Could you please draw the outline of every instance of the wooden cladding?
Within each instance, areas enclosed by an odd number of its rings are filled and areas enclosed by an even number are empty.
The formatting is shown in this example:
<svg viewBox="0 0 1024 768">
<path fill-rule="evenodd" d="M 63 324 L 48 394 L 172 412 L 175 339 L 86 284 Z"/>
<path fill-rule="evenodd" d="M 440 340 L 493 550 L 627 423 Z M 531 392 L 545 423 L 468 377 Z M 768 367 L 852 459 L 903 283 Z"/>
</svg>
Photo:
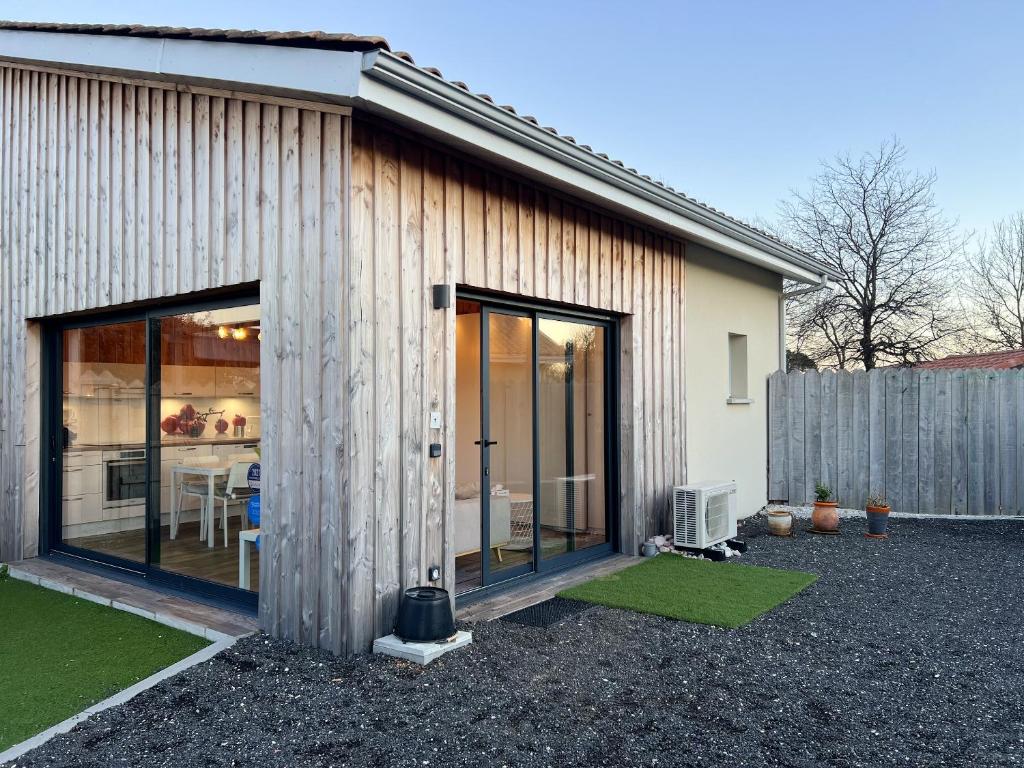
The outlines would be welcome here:
<svg viewBox="0 0 1024 768">
<path fill-rule="evenodd" d="M 340 546 L 339 494 L 341 457 L 341 269 L 344 235 L 347 116 L 260 101 L 191 93 L 99 79 L 2 67 L 0 71 L 0 341 L 0 560 L 13 560 L 36 554 L 38 531 L 38 335 L 27 319 L 262 281 L 261 408 L 266 483 L 262 492 L 266 548 L 261 563 L 261 593 L 275 596 L 263 621 L 270 632 L 340 650 Z"/>
<path fill-rule="evenodd" d="M 683 481 L 683 244 L 371 121 L 262 99 L 184 92 L 128 82 L 0 67 L 0 560 L 36 553 L 38 481 L 38 328 L 27 320 L 260 282 L 263 539 L 260 568 L 260 621 L 269 633 L 341 652 L 365 650 L 374 637 L 390 631 L 402 588 L 425 582 L 428 567 L 441 565 L 444 586 L 454 587 L 455 308 L 433 309 L 430 286 L 441 283 L 619 314 L 621 497 L 609 512 L 619 523 L 622 550 L 634 553 L 642 537 L 667 530 L 668 488 Z M 429 412 L 441 411 L 444 427 L 440 436 L 430 429 Z M 445 446 L 440 460 L 426 455 L 431 441 Z"/>
<path fill-rule="evenodd" d="M 444 585 L 454 588 L 453 534 L 455 309 L 433 310 L 429 286 L 439 283 L 500 292 L 619 313 L 636 313 L 622 320 L 621 440 L 622 498 L 609 512 L 622 520 L 622 550 L 635 553 L 640 538 L 667 530 L 668 487 L 684 481 L 682 243 L 591 209 L 376 124 L 356 119 L 353 124 L 351 193 L 352 221 L 347 304 L 350 352 L 347 358 L 349 485 L 343 499 L 349 524 L 346 581 L 350 589 L 351 647 L 360 647 L 389 628 L 401 589 L 423 582 L 428 566 L 442 564 Z M 429 410 L 443 412 L 445 460 L 426 458 Z"/>
</svg>

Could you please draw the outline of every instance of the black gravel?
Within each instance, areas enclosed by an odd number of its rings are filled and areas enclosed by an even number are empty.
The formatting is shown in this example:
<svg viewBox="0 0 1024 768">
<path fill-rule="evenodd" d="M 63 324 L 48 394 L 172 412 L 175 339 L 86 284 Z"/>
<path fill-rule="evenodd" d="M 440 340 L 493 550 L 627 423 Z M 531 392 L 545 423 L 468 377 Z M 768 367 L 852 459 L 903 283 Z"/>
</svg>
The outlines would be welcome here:
<svg viewBox="0 0 1024 768">
<path fill-rule="evenodd" d="M 863 539 L 864 521 L 843 520 L 843 536 L 776 539 L 765 535 L 761 520 L 747 525 L 743 535 L 751 545 L 742 562 L 804 569 L 821 575 L 817 583 L 784 605 L 739 630 L 722 630 L 597 607 L 544 629 L 497 621 L 475 626 L 475 644 L 424 668 L 391 659 L 364 656 L 347 662 L 258 636 L 49 742 L 17 764 L 28 766 L 651 766 L 730 765 L 753 766 L 1024 765 L 1024 627 L 1021 620 L 1024 526 L 1021 522 L 892 521 L 893 539 L 883 543 Z"/>
</svg>

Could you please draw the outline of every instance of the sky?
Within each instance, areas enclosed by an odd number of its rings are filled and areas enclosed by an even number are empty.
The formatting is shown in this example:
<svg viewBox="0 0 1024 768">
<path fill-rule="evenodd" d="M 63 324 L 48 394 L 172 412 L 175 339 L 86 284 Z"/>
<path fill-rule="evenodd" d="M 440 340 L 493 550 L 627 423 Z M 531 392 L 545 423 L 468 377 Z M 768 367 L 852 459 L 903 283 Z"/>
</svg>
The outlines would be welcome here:
<svg viewBox="0 0 1024 768">
<path fill-rule="evenodd" d="M 445 2 L 318 0 L 312 2 L 176 0 L 148 4 L 85 0 L 6 0 L 0 3 L 0 19 L 347 32 L 385 36 L 394 50 L 408 50 L 419 65 L 438 67 L 448 79 L 458 80 L 595 148 L 722 210 L 745 219 L 776 220 L 779 200 L 808 187 L 821 162 L 839 153 L 861 154 L 896 136 L 905 144 L 912 169 L 937 173 L 936 201 L 965 232 L 985 233 L 996 220 L 1024 208 L 1024 18 L 1024 2 L 874 0 L 707 2 L 500 0 Z"/>
</svg>

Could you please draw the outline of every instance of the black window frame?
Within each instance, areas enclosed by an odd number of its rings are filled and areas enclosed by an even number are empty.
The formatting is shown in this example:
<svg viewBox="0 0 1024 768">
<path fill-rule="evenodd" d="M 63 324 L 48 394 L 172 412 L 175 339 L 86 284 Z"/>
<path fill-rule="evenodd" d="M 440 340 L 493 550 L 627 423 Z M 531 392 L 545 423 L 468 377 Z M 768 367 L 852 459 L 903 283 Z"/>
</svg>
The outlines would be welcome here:
<svg viewBox="0 0 1024 768">
<path fill-rule="evenodd" d="M 261 303 L 259 283 L 252 283 L 225 290 L 215 290 L 183 300 L 180 296 L 138 305 L 44 318 L 40 320 L 41 340 L 40 373 L 40 432 L 39 547 L 41 556 L 55 556 L 87 565 L 97 565 L 129 580 L 196 595 L 218 603 L 256 613 L 259 593 L 163 569 L 152 563 L 158 558 L 160 542 L 160 462 L 159 447 L 160 423 L 159 401 L 159 320 L 170 316 Z M 57 435 L 62 423 L 63 331 L 138 321 L 146 322 L 146 485 L 145 562 L 133 561 L 67 544 L 62 538 L 62 492 L 63 452 Z"/>
<path fill-rule="evenodd" d="M 454 596 L 459 604 L 468 603 L 512 585 L 565 570 L 584 563 L 607 557 L 621 550 L 621 378 L 620 339 L 621 319 L 619 315 L 533 300 L 524 297 L 493 293 L 457 286 L 456 298 L 479 303 L 481 310 L 481 408 L 484 409 L 484 393 L 489 392 L 485 323 L 489 310 L 532 318 L 532 351 L 534 486 L 534 499 L 540 499 L 539 454 L 539 405 L 538 400 L 540 372 L 539 357 L 537 353 L 539 319 L 548 319 L 596 325 L 605 328 L 605 492 L 608 539 L 604 544 L 568 552 L 546 559 L 541 554 L 539 527 L 534 525 L 534 548 L 533 567 L 525 571 L 520 567 L 510 570 L 499 580 L 485 583 L 489 577 L 488 558 L 481 554 L 481 585 Z M 481 547 L 489 541 L 489 499 L 483 499 L 481 506 Z M 485 457 L 481 454 L 481 488 L 485 480 L 484 471 Z M 481 435 L 486 417 L 481 416 Z"/>
</svg>

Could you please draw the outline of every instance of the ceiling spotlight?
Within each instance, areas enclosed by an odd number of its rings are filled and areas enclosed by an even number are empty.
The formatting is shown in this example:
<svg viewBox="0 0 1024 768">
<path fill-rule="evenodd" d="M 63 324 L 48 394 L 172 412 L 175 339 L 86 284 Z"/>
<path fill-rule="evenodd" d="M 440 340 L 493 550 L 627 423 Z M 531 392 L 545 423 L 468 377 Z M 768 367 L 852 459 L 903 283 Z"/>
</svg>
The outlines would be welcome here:
<svg viewBox="0 0 1024 768">
<path fill-rule="evenodd" d="M 247 330 L 243 327 L 239 327 L 237 328 L 233 328 L 231 332 L 232 337 L 236 340 L 241 341 L 247 339 Z"/>
<path fill-rule="evenodd" d="M 229 329 L 224 326 L 219 326 L 217 330 L 217 334 L 219 338 L 224 339 L 228 338 L 229 334 Z"/>
</svg>

